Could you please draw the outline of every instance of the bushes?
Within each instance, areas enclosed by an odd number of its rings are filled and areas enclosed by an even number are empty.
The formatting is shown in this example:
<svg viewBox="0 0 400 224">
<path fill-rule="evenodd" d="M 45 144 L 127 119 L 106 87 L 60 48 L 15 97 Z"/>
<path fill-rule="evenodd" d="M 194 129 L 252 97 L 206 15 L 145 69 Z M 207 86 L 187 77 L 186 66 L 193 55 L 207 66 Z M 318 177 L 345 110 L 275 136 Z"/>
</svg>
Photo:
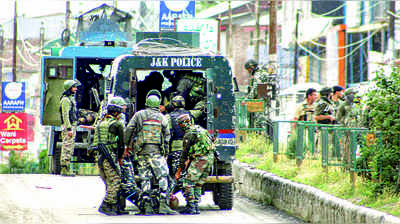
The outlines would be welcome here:
<svg viewBox="0 0 400 224">
<path fill-rule="evenodd" d="M 0 167 L 0 173 L 4 174 L 9 173 L 48 173 L 49 165 L 49 160 L 47 154 L 47 149 L 43 150 L 42 150 L 38 158 L 39 162 L 38 161 L 33 159 L 31 155 L 27 153 L 23 153 L 22 157 L 18 152 L 12 151 L 9 152 L 8 160 L 8 164 L 1 164 Z"/>
<path fill-rule="evenodd" d="M 382 192 L 383 187 L 390 189 L 395 190 L 397 186 L 397 179 L 399 178 L 397 169 L 399 165 L 399 145 L 400 121 L 399 117 L 400 89 L 400 82 L 399 69 L 394 68 L 389 75 L 385 75 L 383 71 L 377 72 L 376 80 L 376 88 L 375 88 L 366 94 L 366 104 L 369 111 L 369 129 L 379 131 L 381 131 L 383 135 L 382 140 L 382 149 L 378 152 L 370 152 L 367 150 L 374 150 L 366 147 L 362 148 L 362 153 L 370 155 L 368 166 L 375 170 L 381 169 L 380 176 L 378 171 L 371 173 L 373 179 L 381 179 L 380 183 L 376 183 L 377 186 L 374 187 L 378 193 Z"/>
</svg>

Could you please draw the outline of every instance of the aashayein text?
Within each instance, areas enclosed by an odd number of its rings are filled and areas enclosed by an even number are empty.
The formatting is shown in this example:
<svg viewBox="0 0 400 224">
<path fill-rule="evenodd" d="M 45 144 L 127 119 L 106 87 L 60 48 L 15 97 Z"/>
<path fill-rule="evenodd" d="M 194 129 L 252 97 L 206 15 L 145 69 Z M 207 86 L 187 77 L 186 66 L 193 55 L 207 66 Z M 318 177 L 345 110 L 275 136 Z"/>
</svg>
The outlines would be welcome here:
<svg viewBox="0 0 400 224">
<path fill-rule="evenodd" d="M 202 63 L 201 62 L 202 58 L 194 57 L 153 57 L 150 66 L 153 67 L 201 67 Z"/>
</svg>

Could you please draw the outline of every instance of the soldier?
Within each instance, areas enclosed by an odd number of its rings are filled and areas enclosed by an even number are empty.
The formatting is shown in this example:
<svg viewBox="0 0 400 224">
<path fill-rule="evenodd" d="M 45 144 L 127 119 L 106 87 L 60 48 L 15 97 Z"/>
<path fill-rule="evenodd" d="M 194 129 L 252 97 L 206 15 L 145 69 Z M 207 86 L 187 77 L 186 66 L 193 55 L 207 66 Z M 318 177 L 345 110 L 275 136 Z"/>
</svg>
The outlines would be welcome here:
<svg viewBox="0 0 400 224">
<path fill-rule="evenodd" d="M 120 164 L 121 174 L 121 193 L 118 199 L 121 200 L 125 200 L 125 198 L 133 204 L 139 207 L 139 200 L 141 192 L 136 183 L 134 179 L 134 169 L 132 161 L 134 160 L 134 156 L 130 149 L 125 150 L 123 155 L 122 164 Z M 125 116 L 124 112 L 126 108 L 125 100 L 122 97 L 116 96 L 111 98 L 108 104 L 120 106 L 122 109 L 121 113 L 116 117 L 123 125 L 125 128 L 126 119 L 125 121 Z"/>
<path fill-rule="evenodd" d="M 61 97 L 60 108 L 61 119 L 62 131 L 62 140 L 61 163 L 61 175 L 66 176 L 72 176 L 76 175 L 71 171 L 70 162 L 74 151 L 74 147 L 76 132 L 76 127 L 78 123 L 78 113 L 76 101 L 75 96 L 77 90 L 77 86 L 79 86 L 80 82 L 76 80 L 66 80 L 64 83 L 64 91 Z"/>
<path fill-rule="evenodd" d="M 357 122 L 357 114 L 355 110 L 359 110 L 358 106 L 354 104 L 355 95 L 358 94 L 356 90 L 352 88 L 350 88 L 346 90 L 344 94 L 345 98 L 345 102 L 339 106 L 337 115 L 337 119 L 339 123 L 346 127 L 355 127 L 359 126 L 361 122 Z"/>
<path fill-rule="evenodd" d="M 140 110 L 133 116 L 125 130 L 126 137 L 125 144 L 128 148 L 134 140 L 135 150 L 138 162 L 138 172 L 142 181 L 141 185 L 143 198 L 139 207 L 141 214 L 153 214 L 158 212 L 161 214 L 175 214 L 177 213 L 169 208 L 167 199 L 170 199 L 167 194 L 168 186 L 168 175 L 169 171 L 165 157 L 168 150 L 170 137 L 170 133 L 167 120 L 163 114 L 159 111 L 161 96 L 160 92 L 156 90 L 152 90 L 147 94 L 146 101 L 146 109 Z M 153 185 L 158 185 L 160 191 L 153 194 L 152 183 L 153 180 Z M 157 203 L 152 203 L 154 196 L 159 197 L 159 208 L 155 207 Z"/>
<path fill-rule="evenodd" d="M 325 87 L 320 90 L 320 98 L 317 102 L 316 108 L 315 115 L 314 119 L 316 120 L 318 124 L 332 124 L 336 123 L 336 120 L 334 116 L 334 107 L 332 102 L 330 99 L 330 97 L 332 93 L 332 89 L 328 87 Z"/>
<path fill-rule="evenodd" d="M 177 119 L 180 115 L 185 114 L 190 114 L 190 112 L 184 109 L 185 105 L 185 99 L 181 96 L 176 96 L 172 99 L 171 103 L 174 110 L 166 116 L 169 124 L 171 135 L 170 146 L 170 150 L 167 161 L 170 169 L 170 174 L 172 178 L 177 171 L 179 164 L 179 160 L 182 152 L 183 140 L 184 132 L 177 123 Z"/>
<path fill-rule="evenodd" d="M 335 118 L 338 111 L 339 106 L 343 103 L 344 103 L 344 93 L 345 89 L 342 87 L 337 85 L 332 87 L 333 91 L 333 95 L 331 96 L 331 100 L 334 106 L 335 114 Z"/>
<path fill-rule="evenodd" d="M 118 193 L 121 188 L 121 184 L 120 169 L 117 163 L 122 164 L 122 158 L 124 151 L 124 127 L 118 118 L 122 111 L 122 107 L 118 105 L 109 103 L 107 106 L 107 113 L 104 117 L 98 124 L 95 129 L 93 145 L 96 147 L 98 152 L 99 152 L 98 163 L 100 175 L 106 186 L 106 194 L 102 203 L 98 211 L 107 215 L 118 215 L 122 213 L 118 203 Z"/>
<path fill-rule="evenodd" d="M 202 187 L 204 180 L 208 175 L 214 160 L 215 146 L 210 135 L 207 130 L 198 125 L 193 125 L 191 118 L 188 114 L 184 114 L 177 117 L 177 122 L 185 133 L 183 140 L 183 150 L 180 162 L 180 166 L 175 176 L 176 180 L 180 178 L 181 171 L 186 169 L 187 173 L 183 180 L 184 195 L 186 200 L 186 208 L 180 213 L 185 214 L 200 214 L 199 207 L 199 202 L 201 197 Z"/>
<path fill-rule="evenodd" d="M 268 72 L 264 69 L 259 67 L 257 61 L 251 59 L 246 62 L 244 66 L 250 75 L 248 90 L 247 99 L 264 99 L 264 112 L 249 113 L 249 127 L 252 128 L 256 127 L 259 128 L 268 127 L 268 133 L 272 130 L 270 126 L 269 117 L 269 113 L 271 105 L 271 101 L 276 97 L 277 83 L 276 76 Z M 262 93 L 264 95 L 258 95 Z"/>
<path fill-rule="evenodd" d="M 306 92 L 305 97 L 306 99 L 297 107 L 293 121 L 313 121 L 314 111 L 315 113 L 315 107 L 314 102 L 317 100 L 318 96 L 316 89 L 312 88 L 309 88 Z M 293 130 L 296 126 L 296 123 L 293 123 Z"/>
</svg>

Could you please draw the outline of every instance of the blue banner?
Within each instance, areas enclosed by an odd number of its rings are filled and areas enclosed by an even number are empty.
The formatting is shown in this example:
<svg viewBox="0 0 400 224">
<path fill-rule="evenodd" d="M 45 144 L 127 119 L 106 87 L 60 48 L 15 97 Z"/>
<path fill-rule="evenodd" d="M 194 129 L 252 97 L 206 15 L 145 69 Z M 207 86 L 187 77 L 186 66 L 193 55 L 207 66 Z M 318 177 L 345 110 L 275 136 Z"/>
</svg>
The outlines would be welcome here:
<svg viewBox="0 0 400 224">
<path fill-rule="evenodd" d="M 160 31 L 174 31 L 174 20 L 177 18 L 194 18 L 195 16 L 195 1 L 180 1 L 179 5 L 186 4 L 187 4 L 187 6 L 181 10 L 171 9 L 167 6 L 172 3 L 167 3 L 164 1 L 160 1 L 160 6 L 159 25 Z"/>
<path fill-rule="evenodd" d="M 25 110 L 25 82 L 2 82 L 2 98 L 1 103 L 2 107 L 1 109 L 3 113 L 5 111 L 10 112 L 20 112 Z"/>
</svg>

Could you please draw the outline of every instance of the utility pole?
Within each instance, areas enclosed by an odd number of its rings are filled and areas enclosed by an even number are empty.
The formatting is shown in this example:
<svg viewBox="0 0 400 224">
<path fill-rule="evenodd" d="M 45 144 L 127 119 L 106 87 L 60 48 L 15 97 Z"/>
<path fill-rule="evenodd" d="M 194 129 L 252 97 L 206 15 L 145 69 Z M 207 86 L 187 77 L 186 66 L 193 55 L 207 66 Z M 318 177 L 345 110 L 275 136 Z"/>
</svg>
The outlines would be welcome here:
<svg viewBox="0 0 400 224">
<path fill-rule="evenodd" d="M 40 30 L 40 55 L 42 58 L 44 47 L 45 35 L 45 31 L 44 24 L 42 21 L 41 25 Z"/>
<path fill-rule="evenodd" d="M 259 54 L 260 36 L 260 27 L 259 23 L 260 17 L 260 0 L 256 0 L 255 7 L 255 37 L 256 41 L 254 49 L 254 60 L 258 62 L 259 60 Z"/>
<path fill-rule="evenodd" d="M 294 52 L 294 69 L 293 80 L 293 84 L 297 84 L 297 63 L 298 59 L 297 55 L 298 47 L 297 40 L 298 42 L 298 24 L 300 15 L 300 11 L 298 10 L 297 9 L 296 18 L 295 32 L 295 36 L 294 45 L 295 43 Z"/>
<path fill-rule="evenodd" d="M 12 57 L 13 65 L 12 69 L 13 75 L 13 80 L 11 81 L 15 82 L 16 81 L 17 65 L 17 57 L 16 53 L 17 47 L 17 0 L 15 0 L 14 17 L 14 24 L 13 41 L 13 59 Z"/>
<path fill-rule="evenodd" d="M 276 4 L 276 0 L 270 0 L 269 9 L 269 62 L 274 64 L 277 62 L 276 47 L 277 43 L 276 32 L 277 19 Z"/>
<path fill-rule="evenodd" d="M 389 44 L 388 49 L 392 51 L 393 52 L 389 52 L 393 55 L 391 55 L 391 60 L 394 60 L 396 56 L 395 51 L 395 16 L 392 14 L 396 13 L 396 2 L 392 0 L 392 1 L 389 2 L 389 11 L 391 12 L 389 15 L 389 25 L 388 29 L 389 33 Z"/>
<path fill-rule="evenodd" d="M 116 8 L 117 8 L 117 0 L 113 0 L 113 7 Z"/>
<path fill-rule="evenodd" d="M 231 0 L 228 0 L 228 11 L 229 21 L 227 33 L 227 54 L 228 58 L 232 58 L 233 54 L 232 56 L 232 15 Z"/>
<path fill-rule="evenodd" d="M 4 43 L 4 32 L 3 27 L 0 23 L 0 58 L 3 59 Z M 0 60 L 0 84 L 2 81 L 2 76 L 3 62 L 4 61 Z"/>
<path fill-rule="evenodd" d="M 71 14 L 70 5 L 70 0 L 67 0 L 66 2 L 66 6 L 65 21 L 65 28 L 69 30 L 70 28 L 70 18 Z"/>
</svg>

